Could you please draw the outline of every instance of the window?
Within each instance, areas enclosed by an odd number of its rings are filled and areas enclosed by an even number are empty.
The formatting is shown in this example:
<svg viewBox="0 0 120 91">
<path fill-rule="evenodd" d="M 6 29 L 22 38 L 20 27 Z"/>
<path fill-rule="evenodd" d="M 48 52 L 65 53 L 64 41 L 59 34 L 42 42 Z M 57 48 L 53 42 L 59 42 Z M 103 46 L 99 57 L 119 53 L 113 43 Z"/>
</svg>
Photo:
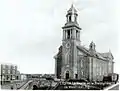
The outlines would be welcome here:
<svg viewBox="0 0 120 91">
<path fill-rule="evenodd" d="M 78 38 L 78 31 L 76 29 L 76 38 Z"/>
<path fill-rule="evenodd" d="M 83 71 L 81 71 L 82 77 L 83 75 Z"/>
<path fill-rule="evenodd" d="M 14 74 L 12 77 L 13 81 L 15 78 Z"/>
<path fill-rule="evenodd" d="M 10 76 L 8 76 L 8 80 L 10 80 Z"/>
<path fill-rule="evenodd" d="M 17 76 L 16 79 L 19 80 L 19 76 Z"/>
<path fill-rule="evenodd" d="M 4 65 L 2 65 L 2 66 L 4 70 L 6 66 Z"/>
<path fill-rule="evenodd" d="M 15 68 L 17 67 L 12 65 L 11 68 L 13 69 L 17 69 Z"/>
<path fill-rule="evenodd" d="M 104 74 L 104 70 L 101 70 L 101 69 L 101 64 L 99 69 L 100 69 L 99 73 L 100 71 L 100 74 L 98 75 L 100 75 Z M 103 72 L 103 73 L 102 74 L 102 72 Z"/>
<path fill-rule="evenodd" d="M 11 69 L 11 66 L 9 64 L 8 69 Z"/>
<path fill-rule="evenodd" d="M 8 70 L 8 74 L 10 74 L 10 70 Z"/>
<path fill-rule="evenodd" d="M 5 70 L 2 70 L 3 75 L 5 72 Z"/>
<path fill-rule="evenodd" d="M 72 37 L 72 29 L 70 30 L 71 32 L 71 39 Z"/>
<path fill-rule="evenodd" d="M 67 33 L 67 39 L 70 39 L 70 30 L 68 30 Z"/>
<path fill-rule="evenodd" d="M 15 66 L 13 66 L 13 69 L 15 69 Z"/>
<path fill-rule="evenodd" d="M 83 60 L 81 60 L 81 67 L 83 67 Z"/>
<path fill-rule="evenodd" d="M 69 22 L 71 22 L 71 16 L 69 16 Z"/>
<path fill-rule="evenodd" d="M 9 77 L 7 74 L 7 79 L 8 81 Z"/>
<path fill-rule="evenodd" d="M 3 80 L 5 80 L 5 76 L 3 74 L 2 79 Z"/>
<path fill-rule="evenodd" d="M 15 70 L 12 70 L 12 74 L 15 74 Z"/>
<path fill-rule="evenodd" d="M 8 69 L 8 65 L 6 65 L 7 70 Z"/>
</svg>

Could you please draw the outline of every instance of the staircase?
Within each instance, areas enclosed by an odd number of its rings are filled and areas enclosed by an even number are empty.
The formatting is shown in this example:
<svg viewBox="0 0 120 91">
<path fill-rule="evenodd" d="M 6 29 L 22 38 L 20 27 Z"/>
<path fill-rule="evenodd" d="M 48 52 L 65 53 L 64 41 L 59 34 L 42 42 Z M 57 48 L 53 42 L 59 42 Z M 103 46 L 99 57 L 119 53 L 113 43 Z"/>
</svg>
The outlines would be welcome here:
<svg viewBox="0 0 120 91">
<path fill-rule="evenodd" d="M 32 84 L 33 80 L 30 80 L 25 83 L 20 87 L 17 89 L 28 90 L 29 88 L 29 86 L 31 82 Z"/>
</svg>

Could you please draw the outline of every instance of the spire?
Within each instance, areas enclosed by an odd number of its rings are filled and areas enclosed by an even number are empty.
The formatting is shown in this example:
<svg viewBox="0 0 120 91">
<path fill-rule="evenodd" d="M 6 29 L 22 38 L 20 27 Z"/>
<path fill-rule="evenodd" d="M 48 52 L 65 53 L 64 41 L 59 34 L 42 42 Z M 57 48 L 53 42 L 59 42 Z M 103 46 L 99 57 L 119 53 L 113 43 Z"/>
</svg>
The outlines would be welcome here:
<svg viewBox="0 0 120 91">
<path fill-rule="evenodd" d="M 73 5 L 73 4 L 72 2 L 71 8 L 73 13 L 74 13 L 74 9 L 75 9 Z"/>
<path fill-rule="evenodd" d="M 68 23 L 72 22 L 77 23 L 77 15 L 78 17 L 77 11 L 74 7 L 73 3 L 70 8 L 67 12 L 66 18 L 67 16 L 67 22 L 70 22 Z"/>
<path fill-rule="evenodd" d="M 68 10 L 68 13 L 76 14 L 75 13 L 77 14 L 77 11 L 74 6 L 72 2 L 71 8 Z"/>
<path fill-rule="evenodd" d="M 66 18 L 66 22 L 64 27 L 62 28 L 74 26 L 81 30 L 81 27 L 80 29 L 79 25 L 77 21 L 77 17 L 78 17 L 77 11 L 74 6 L 74 4 L 71 4 L 71 6 L 69 10 L 67 11 Z"/>
<path fill-rule="evenodd" d="M 111 50 L 109 48 L 109 53 L 111 53 Z"/>
</svg>

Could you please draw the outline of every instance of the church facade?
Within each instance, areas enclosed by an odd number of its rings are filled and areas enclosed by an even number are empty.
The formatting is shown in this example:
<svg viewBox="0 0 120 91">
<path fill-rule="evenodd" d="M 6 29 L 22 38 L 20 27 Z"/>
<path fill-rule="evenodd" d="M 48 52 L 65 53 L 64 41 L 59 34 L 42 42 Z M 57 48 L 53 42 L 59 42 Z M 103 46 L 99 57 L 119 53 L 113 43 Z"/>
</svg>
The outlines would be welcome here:
<svg viewBox="0 0 120 91">
<path fill-rule="evenodd" d="M 94 42 L 91 42 L 89 46 L 89 48 L 85 48 L 85 47 L 81 45 L 80 36 L 81 29 L 77 21 L 77 17 L 78 17 L 77 11 L 74 7 L 73 4 L 70 9 L 67 11 L 67 15 L 66 16 L 67 20 L 64 26 L 62 27 L 63 31 L 63 35 L 62 44 L 59 48 L 59 52 L 54 56 L 55 60 L 55 74 L 57 78 L 66 79 L 85 79 L 91 81 L 102 81 L 104 76 L 108 76 L 108 74 L 113 73 L 113 69 L 114 65 L 113 59 L 114 59 L 112 54 L 110 51 L 106 53 L 101 53 L 97 52 L 95 48 L 96 46 Z"/>
</svg>

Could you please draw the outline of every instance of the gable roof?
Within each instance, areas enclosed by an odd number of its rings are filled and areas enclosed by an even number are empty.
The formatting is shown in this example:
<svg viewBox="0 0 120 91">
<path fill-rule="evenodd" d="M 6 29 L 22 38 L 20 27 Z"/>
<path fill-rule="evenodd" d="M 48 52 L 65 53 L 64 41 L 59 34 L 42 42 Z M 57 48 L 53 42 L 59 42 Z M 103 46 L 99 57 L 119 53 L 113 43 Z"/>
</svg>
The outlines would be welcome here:
<svg viewBox="0 0 120 91">
<path fill-rule="evenodd" d="M 97 51 L 92 52 L 87 48 L 83 46 L 79 45 L 81 46 L 77 46 L 77 49 L 80 50 L 87 55 L 92 56 L 90 57 L 95 57 L 99 59 L 101 59 L 105 61 L 111 61 L 114 59 L 112 53 L 110 52 L 103 53 L 95 52 Z M 59 48 L 59 53 L 58 51 L 57 55 L 56 55 L 53 57 L 60 58 L 62 57 L 62 44 Z M 110 59 L 111 59 L 112 60 L 110 60 Z"/>
<path fill-rule="evenodd" d="M 111 52 L 107 52 L 105 53 L 100 53 L 103 57 L 108 58 L 114 59 L 114 58 Z"/>
<path fill-rule="evenodd" d="M 101 59 L 105 61 L 109 61 L 111 60 L 108 60 L 112 58 L 111 62 L 113 59 L 114 59 L 112 53 L 109 52 L 105 53 L 101 53 L 95 52 L 95 51 L 91 53 L 91 51 L 87 48 L 86 48 L 83 46 L 77 46 L 78 50 L 80 50 L 87 54 L 87 55 L 95 57 Z"/>
<path fill-rule="evenodd" d="M 62 44 L 59 48 L 58 53 L 53 57 L 56 58 L 61 58 L 62 56 Z"/>
<path fill-rule="evenodd" d="M 83 46 L 77 46 L 78 50 L 80 50 L 86 54 L 92 56 L 89 50 Z"/>
</svg>

